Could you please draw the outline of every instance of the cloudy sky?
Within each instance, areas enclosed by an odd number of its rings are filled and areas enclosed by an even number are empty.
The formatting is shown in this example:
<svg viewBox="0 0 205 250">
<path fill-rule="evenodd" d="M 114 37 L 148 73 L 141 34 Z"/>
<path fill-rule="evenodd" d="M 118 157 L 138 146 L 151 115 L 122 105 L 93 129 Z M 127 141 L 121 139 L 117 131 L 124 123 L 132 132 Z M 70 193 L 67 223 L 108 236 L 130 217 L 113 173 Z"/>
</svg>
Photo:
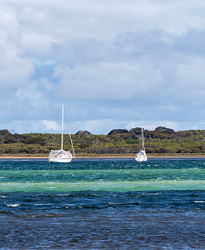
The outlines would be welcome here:
<svg viewBox="0 0 205 250">
<path fill-rule="evenodd" d="M 160 0 L 60 0 L 0 0 L 0 129 L 6 129 L 18 133 L 36 132 L 51 133 L 60 132 L 61 116 L 61 102 L 65 104 L 66 111 L 71 133 L 75 133 L 80 130 L 87 130 L 95 134 L 107 134 L 111 129 L 118 128 L 130 129 L 141 126 L 141 116 L 143 115 L 145 129 L 153 130 L 158 126 L 164 126 L 175 130 L 200 129 L 205 129 L 205 0 L 172 0 L 168 1 Z"/>
</svg>

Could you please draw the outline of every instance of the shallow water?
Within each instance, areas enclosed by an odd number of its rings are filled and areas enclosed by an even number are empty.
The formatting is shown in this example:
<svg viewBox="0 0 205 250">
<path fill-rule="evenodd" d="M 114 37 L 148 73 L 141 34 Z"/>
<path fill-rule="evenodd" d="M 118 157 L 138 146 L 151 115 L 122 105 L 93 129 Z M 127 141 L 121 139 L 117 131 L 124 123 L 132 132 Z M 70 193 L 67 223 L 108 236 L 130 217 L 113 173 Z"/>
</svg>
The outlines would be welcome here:
<svg viewBox="0 0 205 250">
<path fill-rule="evenodd" d="M 205 249 L 205 231 L 204 227 L 205 217 L 205 159 L 150 159 L 144 163 L 138 163 L 131 159 L 89 159 L 83 160 L 76 159 L 70 164 L 63 164 L 49 163 L 44 160 L 0 160 L 0 216 L 1 232 L 0 237 L 1 249 L 61 249 L 141 249 L 145 248 L 150 249 L 154 248 L 161 249 Z"/>
</svg>

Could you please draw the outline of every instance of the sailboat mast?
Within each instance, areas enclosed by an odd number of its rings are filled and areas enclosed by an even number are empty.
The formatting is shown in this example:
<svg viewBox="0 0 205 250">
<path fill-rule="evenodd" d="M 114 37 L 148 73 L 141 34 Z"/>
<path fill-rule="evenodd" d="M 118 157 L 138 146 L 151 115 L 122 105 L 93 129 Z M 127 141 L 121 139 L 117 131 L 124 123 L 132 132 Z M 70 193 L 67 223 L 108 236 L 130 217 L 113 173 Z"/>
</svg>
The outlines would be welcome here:
<svg viewBox="0 0 205 250">
<path fill-rule="evenodd" d="M 144 139 L 143 126 L 143 116 L 142 118 L 142 122 L 141 133 L 142 145 L 142 149 L 144 152 Z"/>
<path fill-rule="evenodd" d="M 62 102 L 62 127 L 61 140 L 61 150 L 63 150 L 63 131 L 64 129 L 63 125 L 64 117 L 64 105 Z"/>
</svg>

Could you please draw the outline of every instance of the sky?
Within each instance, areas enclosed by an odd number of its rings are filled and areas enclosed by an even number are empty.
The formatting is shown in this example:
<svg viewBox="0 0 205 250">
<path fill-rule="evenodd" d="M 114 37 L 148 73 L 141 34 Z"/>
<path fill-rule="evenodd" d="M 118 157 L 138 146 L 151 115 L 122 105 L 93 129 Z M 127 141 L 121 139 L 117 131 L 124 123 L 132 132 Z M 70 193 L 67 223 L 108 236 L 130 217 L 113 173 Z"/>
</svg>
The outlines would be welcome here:
<svg viewBox="0 0 205 250">
<path fill-rule="evenodd" d="M 113 129 L 129 129 L 141 126 L 141 119 L 143 115 L 143 125 L 145 129 L 153 130 L 160 125 L 176 130 L 205 129 L 205 5 L 205 0 L 125 0 L 28 0 L 0 0 L 0 129 L 7 129 L 13 133 L 60 133 L 61 125 L 61 103 L 65 104 L 66 114 L 71 134 L 81 130 L 87 130 L 93 134 L 106 134 Z"/>
</svg>

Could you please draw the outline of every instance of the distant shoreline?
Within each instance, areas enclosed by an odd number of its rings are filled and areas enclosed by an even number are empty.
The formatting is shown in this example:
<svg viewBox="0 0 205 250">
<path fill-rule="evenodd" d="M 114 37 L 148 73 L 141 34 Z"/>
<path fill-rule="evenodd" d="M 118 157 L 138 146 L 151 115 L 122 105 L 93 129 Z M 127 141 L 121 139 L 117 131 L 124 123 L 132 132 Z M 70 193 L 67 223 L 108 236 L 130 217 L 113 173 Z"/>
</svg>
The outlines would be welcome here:
<svg viewBox="0 0 205 250">
<path fill-rule="evenodd" d="M 117 158 L 131 158 L 129 159 L 135 158 L 135 155 L 98 155 L 100 156 L 93 155 L 95 156 L 91 155 L 81 156 L 80 155 L 73 158 L 82 159 L 87 159 L 92 158 L 96 159 Z M 205 158 L 205 155 L 194 155 L 188 154 L 190 155 L 148 155 L 148 159 L 151 158 L 175 158 L 173 159 L 182 158 Z M 48 156 L 31 156 L 33 155 L 25 156 L 14 156 L 8 155 L 10 156 L 3 155 L 5 156 L 0 156 L 0 159 L 48 159 Z"/>
</svg>

